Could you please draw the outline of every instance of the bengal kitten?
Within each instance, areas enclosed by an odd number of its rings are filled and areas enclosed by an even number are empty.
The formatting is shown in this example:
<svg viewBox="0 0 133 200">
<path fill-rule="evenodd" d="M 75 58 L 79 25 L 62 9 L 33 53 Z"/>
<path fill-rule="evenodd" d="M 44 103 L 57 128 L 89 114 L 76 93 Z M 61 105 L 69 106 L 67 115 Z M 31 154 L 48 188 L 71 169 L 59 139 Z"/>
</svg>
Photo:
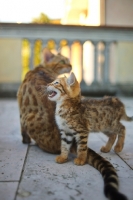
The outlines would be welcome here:
<svg viewBox="0 0 133 200">
<path fill-rule="evenodd" d="M 114 97 L 106 97 L 100 100 L 82 100 L 80 86 L 73 72 L 72 72 L 68 78 L 65 77 L 57 79 L 48 85 L 47 89 L 48 93 L 48 98 L 52 101 L 56 101 L 56 107 L 55 116 L 56 122 L 60 131 L 61 137 L 61 155 L 56 157 L 56 162 L 61 163 L 66 162 L 68 158 L 68 154 L 74 138 L 77 143 L 77 158 L 75 158 L 74 163 L 77 165 L 82 165 L 86 163 L 87 157 L 87 144 L 88 136 L 90 132 L 102 132 L 107 135 L 109 139 L 106 145 L 101 148 L 101 152 L 109 152 L 116 139 L 117 134 L 118 138 L 115 148 L 114 147 L 115 152 L 121 152 L 123 148 L 125 136 L 125 127 L 121 124 L 120 120 L 122 119 L 128 121 L 132 121 L 133 117 L 127 117 L 124 106 L 122 102 L 118 98 Z"/>
<path fill-rule="evenodd" d="M 69 60 L 60 54 L 54 55 L 49 49 L 45 48 L 43 52 L 43 63 L 34 69 L 28 72 L 18 91 L 17 98 L 19 106 L 20 114 L 20 118 L 22 139 L 23 143 L 27 143 L 27 144 L 31 142 L 31 137 L 35 141 L 40 148 L 50 153 L 56 153 L 54 154 L 60 153 L 61 143 L 60 134 L 55 122 L 55 103 L 48 100 L 47 96 L 45 92 L 45 88 L 47 84 L 55 80 L 60 73 L 66 72 L 70 72 L 71 66 Z M 107 198 L 115 200 L 117 196 L 121 198 L 121 200 L 126 200 L 128 199 L 118 192 L 118 177 L 116 172 L 114 168 L 111 163 L 103 158 L 91 149 L 88 149 L 89 155 L 87 159 L 88 164 L 92 165 L 95 168 L 102 174 L 104 181 L 104 192 Z M 74 141 L 71 148 L 71 151 L 76 151 L 76 145 Z"/>
</svg>

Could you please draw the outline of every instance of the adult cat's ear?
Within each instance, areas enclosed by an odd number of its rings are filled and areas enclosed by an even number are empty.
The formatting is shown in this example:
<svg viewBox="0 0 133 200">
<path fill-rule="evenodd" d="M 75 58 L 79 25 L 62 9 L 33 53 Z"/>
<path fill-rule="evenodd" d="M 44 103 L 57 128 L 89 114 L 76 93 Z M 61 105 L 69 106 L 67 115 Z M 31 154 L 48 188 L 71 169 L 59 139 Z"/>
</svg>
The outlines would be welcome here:
<svg viewBox="0 0 133 200">
<path fill-rule="evenodd" d="M 61 47 L 59 47 L 57 51 L 58 55 L 61 55 Z"/>
<path fill-rule="evenodd" d="M 67 79 L 67 83 L 70 87 L 71 86 L 75 83 L 76 79 L 75 75 L 72 71 L 70 75 Z"/>
<path fill-rule="evenodd" d="M 42 54 L 43 63 L 47 63 L 48 62 L 55 56 L 48 48 L 44 48 Z"/>
</svg>

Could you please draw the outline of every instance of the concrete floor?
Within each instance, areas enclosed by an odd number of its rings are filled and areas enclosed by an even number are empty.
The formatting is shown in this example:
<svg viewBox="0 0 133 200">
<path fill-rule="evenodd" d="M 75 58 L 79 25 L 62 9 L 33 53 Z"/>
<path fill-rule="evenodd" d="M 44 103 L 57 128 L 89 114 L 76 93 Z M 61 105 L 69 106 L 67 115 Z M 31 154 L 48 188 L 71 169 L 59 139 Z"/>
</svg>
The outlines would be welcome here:
<svg viewBox="0 0 133 200">
<path fill-rule="evenodd" d="M 54 162 L 55 155 L 49 154 L 41 150 L 34 144 L 28 146 L 21 143 L 18 106 L 16 100 L 1 99 L 0 102 L 0 200 L 70 200 L 84 200 L 88 199 L 93 200 L 106 200 L 103 193 L 103 181 L 99 172 L 95 169 L 87 164 L 83 166 L 75 166 L 73 163 L 73 156 L 71 156 L 68 163 L 61 165 Z M 126 195 L 129 200 L 133 200 L 133 122 L 123 122 L 126 126 L 126 132 L 127 132 L 125 144 L 123 151 L 118 156 L 113 150 L 109 153 L 105 154 L 99 151 L 101 147 L 107 139 L 103 134 L 91 134 L 89 138 L 89 146 L 111 162 L 116 169 L 119 176 L 120 186 L 120 191 Z M 122 98 L 122 100 L 126 106 L 127 114 L 133 116 L 133 98 Z"/>
</svg>

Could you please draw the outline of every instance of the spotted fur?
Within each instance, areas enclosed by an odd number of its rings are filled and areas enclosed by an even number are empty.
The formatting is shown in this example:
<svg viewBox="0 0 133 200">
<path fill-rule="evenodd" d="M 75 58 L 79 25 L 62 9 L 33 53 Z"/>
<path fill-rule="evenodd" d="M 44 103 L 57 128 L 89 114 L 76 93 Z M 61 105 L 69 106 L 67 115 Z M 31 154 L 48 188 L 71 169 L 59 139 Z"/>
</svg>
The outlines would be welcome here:
<svg viewBox="0 0 133 200">
<path fill-rule="evenodd" d="M 132 122 L 133 118 L 126 115 L 125 109 L 123 104 L 118 98 L 112 97 L 106 97 L 100 100 L 82 100 L 80 90 L 80 86 L 73 72 L 68 78 L 65 77 L 57 79 L 48 85 L 47 90 L 49 99 L 56 102 L 56 107 L 55 116 L 56 122 L 60 131 L 61 137 L 61 154 L 56 157 L 56 163 L 63 163 L 67 161 L 70 148 L 74 139 L 77 144 L 77 158 L 75 158 L 74 163 L 77 165 L 81 165 L 85 164 L 88 160 L 88 157 L 89 156 L 87 146 L 88 136 L 90 132 L 98 132 L 100 131 L 106 134 L 109 138 L 106 146 L 102 147 L 100 151 L 106 152 L 110 151 L 115 141 L 117 134 L 118 138 L 116 145 L 114 149 L 116 152 L 120 152 L 123 148 L 125 136 L 125 128 L 120 122 L 121 118 Z M 106 196 L 112 199 L 109 195 L 109 191 L 115 191 L 115 195 L 117 196 L 118 182 L 117 176 L 115 171 L 113 170 L 110 176 L 110 169 L 108 175 L 104 172 L 107 172 L 105 168 L 106 164 L 100 164 L 99 159 L 102 159 L 98 156 L 94 159 L 90 158 L 89 162 L 95 166 L 101 172 L 104 178 L 105 184 L 105 192 Z M 112 170 L 111 164 L 107 163 L 107 166 Z M 90 149 L 90 154 L 94 155 Z M 90 160 L 93 159 L 92 163 Z"/>
<path fill-rule="evenodd" d="M 48 101 L 47 97 L 45 93 L 45 89 L 46 85 L 55 79 L 60 74 L 69 72 L 72 68 L 69 59 L 65 57 L 60 54 L 55 55 L 49 51 L 46 47 L 43 52 L 43 63 L 39 65 L 39 66 L 32 70 L 27 73 L 24 80 L 20 86 L 17 94 L 17 98 L 19 106 L 20 114 L 20 119 L 22 139 L 23 143 L 31 143 L 31 138 L 35 140 L 39 147 L 44 150 L 53 153 L 60 153 L 60 139 L 59 132 L 55 123 L 54 116 L 55 104 Z"/>
<path fill-rule="evenodd" d="M 17 97 L 20 113 L 20 122 L 21 126 L 22 142 L 27 144 L 31 142 L 31 137 L 35 141 L 40 148 L 47 152 L 56 154 L 60 153 L 61 147 L 61 143 L 60 134 L 55 122 L 54 116 L 55 114 L 55 103 L 48 100 L 46 93 L 45 94 L 46 85 L 56 79 L 58 75 L 64 71 L 64 68 L 67 72 L 71 70 L 71 68 L 69 60 L 60 54 L 55 55 L 51 53 L 48 49 L 44 49 L 43 54 L 43 63 L 36 68 L 28 72 L 18 91 Z M 117 191 L 118 184 L 116 184 L 116 188 L 114 187 L 110 187 L 112 175 L 116 174 L 116 180 L 118 180 L 117 175 L 113 166 L 107 161 L 99 155 L 90 149 L 87 149 L 89 153 L 87 159 L 87 163 L 99 170 L 103 176 L 104 182 L 106 183 L 104 187 L 105 195 L 109 198 L 114 193 L 118 193 L 118 189 Z M 71 152 L 76 152 L 76 144 L 74 140 L 71 148 Z M 121 200 L 126 200 L 126 198 L 121 198 Z"/>
</svg>

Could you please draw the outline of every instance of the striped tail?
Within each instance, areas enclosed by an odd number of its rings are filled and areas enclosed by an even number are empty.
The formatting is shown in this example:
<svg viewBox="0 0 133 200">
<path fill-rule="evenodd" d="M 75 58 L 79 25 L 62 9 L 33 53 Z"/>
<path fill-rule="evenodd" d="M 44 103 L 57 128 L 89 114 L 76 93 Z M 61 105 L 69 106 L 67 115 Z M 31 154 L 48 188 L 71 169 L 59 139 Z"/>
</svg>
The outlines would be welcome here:
<svg viewBox="0 0 133 200">
<path fill-rule="evenodd" d="M 93 150 L 89 149 L 88 148 L 88 153 L 89 157 L 88 160 L 88 164 L 92 165 L 95 168 L 102 174 L 104 182 L 104 193 L 106 197 L 110 200 L 128 200 L 127 197 L 118 191 L 118 187 L 119 185 L 118 180 L 118 176 L 113 166 L 110 162 L 106 160 L 95 152 Z"/>
</svg>

